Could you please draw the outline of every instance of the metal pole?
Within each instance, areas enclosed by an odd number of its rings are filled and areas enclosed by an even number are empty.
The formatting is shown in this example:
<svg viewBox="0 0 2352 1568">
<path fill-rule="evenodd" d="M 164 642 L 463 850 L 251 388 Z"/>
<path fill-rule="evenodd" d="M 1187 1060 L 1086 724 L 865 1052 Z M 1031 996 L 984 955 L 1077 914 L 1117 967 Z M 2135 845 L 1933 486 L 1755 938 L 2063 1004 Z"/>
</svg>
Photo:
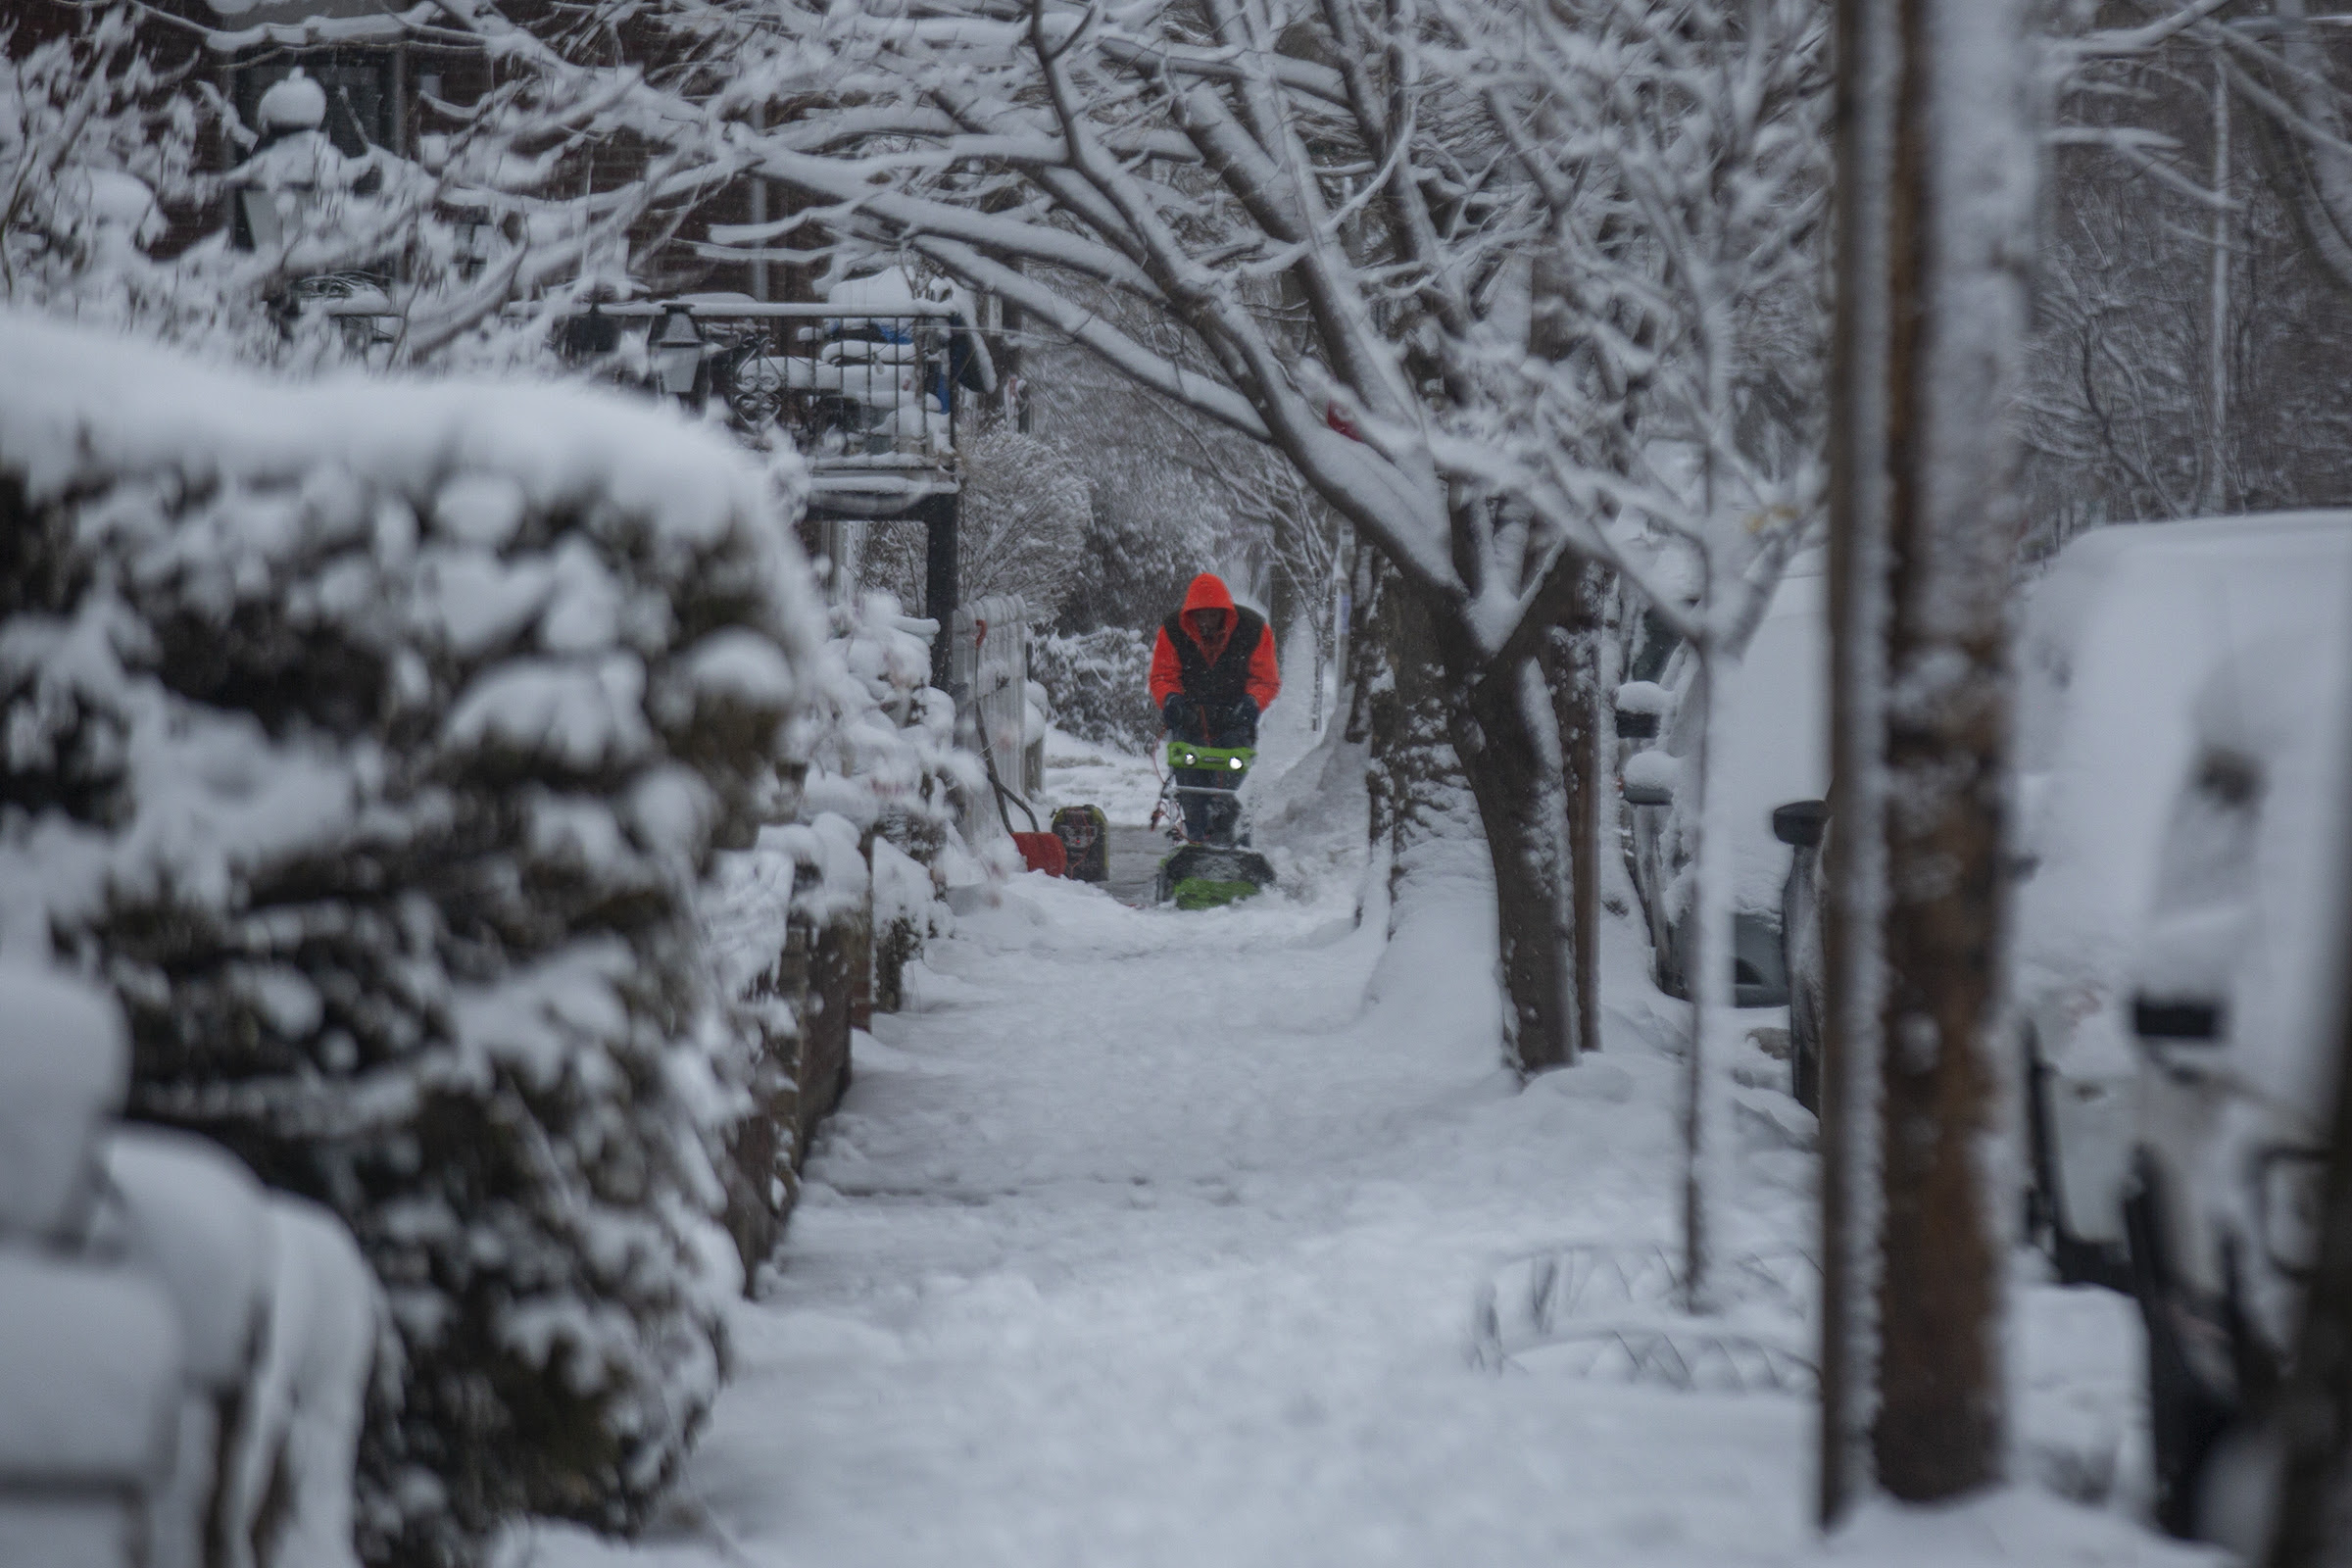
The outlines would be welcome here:
<svg viewBox="0 0 2352 1568">
<path fill-rule="evenodd" d="M 955 492 L 928 497 L 915 509 L 927 524 L 924 614 L 939 624 L 932 646 L 932 683 L 943 691 L 949 689 L 951 642 L 954 616 L 960 601 L 957 545 L 959 498 Z"/>
</svg>

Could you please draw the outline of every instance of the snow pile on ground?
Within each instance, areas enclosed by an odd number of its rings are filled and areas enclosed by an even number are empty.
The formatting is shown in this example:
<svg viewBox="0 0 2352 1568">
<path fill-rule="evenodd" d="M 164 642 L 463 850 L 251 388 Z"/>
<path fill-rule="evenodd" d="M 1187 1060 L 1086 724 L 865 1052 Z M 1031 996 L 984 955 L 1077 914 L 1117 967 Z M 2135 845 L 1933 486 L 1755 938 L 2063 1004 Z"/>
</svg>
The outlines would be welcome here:
<svg viewBox="0 0 2352 1568">
<path fill-rule="evenodd" d="M 932 948 L 909 1008 L 859 1039 L 858 1081 L 816 1152 L 775 1289 L 733 1319 L 742 1368 L 671 1509 L 648 1541 L 624 1549 L 554 1530 L 515 1536 L 509 1561 L 543 1567 L 1199 1565 L 1669 1564 L 2188 1562 L 2120 1517 L 2024 1492 L 1931 1515 L 1876 1508 L 1826 1549 L 1809 1528 L 1812 1405 L 1804 1394 L 1694 1392 L 1531 1359 L 1497 1372 L 1476 1364 L 1476 1299 L 1509 1258 L 1577 1243 L 1635 1257 L 1674 1247 L 1683 1009 L 1648 986 L 1639 932 L 1610 927 L 1603 1054 L 1521 1089 L 1498 1064 L 1491 906 L 1478 903 L 1476 858 L 1418 842 L 1390 943 L 1382 875 L 1306 878 L 1277 896 L 1199 914 L 1128 908 L 1088 887 L 1028 875 Z M 1726 1258 L 1802 1244 L 1815 1205 L 1808 1125 L 1787 1095 L 1786 1066 L 1751 1049 L 1725 1066 L 1756 1112 L 1733 1118 L 1735 1190 L 1719 1195 Z M 2061 1298 L 2055 1352 L 2029 1357 L 2028 1446 L 2118 1450 L 2128 1413 L 2065 1372 L 2119 1320 Z M 2025 1317 L 2030 1344 L 2053 1316 L 2038 1303 Z"/>
</svg>

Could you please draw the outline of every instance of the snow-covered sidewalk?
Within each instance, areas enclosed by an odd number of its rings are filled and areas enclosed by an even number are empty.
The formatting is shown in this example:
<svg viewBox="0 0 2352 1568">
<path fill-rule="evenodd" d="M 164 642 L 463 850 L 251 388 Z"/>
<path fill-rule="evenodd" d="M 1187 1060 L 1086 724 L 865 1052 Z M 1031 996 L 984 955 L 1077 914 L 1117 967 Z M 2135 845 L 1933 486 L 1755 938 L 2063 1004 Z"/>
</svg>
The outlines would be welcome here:
<svg viewBox="0 0 2352 1568">
<path fill-rule="evenodd" d="M 1094 888 L 1029 875 L 932 948 L 908 1007 L 857 1042 L 857 1083 L 814 1152 L 780 1267 L 763 1298 L 735 1314 L 736 1372 L 662 1531 L 630 1548 L 553 1531 L 515 1543 L 517 1562 L 692 1568 L 1089 1568 L 1777 1563 L 1810 1559 L 1811 1400 L 1793 1394 L 1697 1394 L 1547 1370 L 1484 1372 L 1469 1357 L 1475 1295 L 1503 1254 L 1566 1241 L 1668 1242 L 1674 1234 L 1677 1081 L 1672 1005 L 1647 987 L 1631 924 L 1614 933 L 1605 1054 L 1521 1091 L 1495 1060 L 1492 952 L 1473 887 L 1449 903 L 1441 876 L 1384 950 L 1380 914 L 1358 927 L 1351 878 L 1329 877 L 1319 899 L 1278 897 L 1200 915 L 1127 908 Z M 1842 1556 L 1878 1560 L 2125 1563 L 2169 1555 L 2109 1519 L 2011 1497 L 1981 1519 L 1879 1522 Z M 1774 1118 L 1768 1087 L 1741 1117 L 1727 1246 L 1794 1239 L 1813 1203 L 1801 1113 Z"/>
<path fill-rule="evenodd" d="M 1004 904 L 934 949 L 918 1005 L 859 1043 L 858 1082 L 814 1156 L 775 1290 L 737 1318 L 739 1370 L 687 1483 L 712 1533 L 762 1565 L 1557 1563 L 1603 1543 L 1707 1558 L 1799 1538 L 1804 1407 L 1793 1399 L 1709 1399 L 1480 1373 L 1465 1358 L 1473 1290 L 1493 1253 L 1557 1237 L 1576 1214 L 1657 1206 L 1596 1153 L 1671 1137 L 1654 1096 L 1625 1097 L 1635 1064 L 1556 1078 L 1523 1097 L 1473 1038 L 1489 1020 L 1460 1018 L 1453 1038 L 1358 1026 L 1375 949 L 1340 906 L 1266 906 L 1199 916 L 1130 910 L 1088 888 L 1025 877 Z M 1674 1438 L 1629 1444 L 1663 1408 Z"/>
</svg>

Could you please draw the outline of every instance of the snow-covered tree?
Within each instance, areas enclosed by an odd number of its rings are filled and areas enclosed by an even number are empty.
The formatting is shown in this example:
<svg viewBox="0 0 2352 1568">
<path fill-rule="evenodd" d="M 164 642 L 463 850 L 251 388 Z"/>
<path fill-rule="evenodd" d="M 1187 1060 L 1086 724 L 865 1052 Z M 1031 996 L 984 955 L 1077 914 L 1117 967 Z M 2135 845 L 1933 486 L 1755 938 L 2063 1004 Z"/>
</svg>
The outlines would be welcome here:
<svg viewBox="0 0 2352 1568">
<path fill-rule="evenodd" d="M 1657 530 L 1723 540 L 1715 603 L 1734 632 L 1756 584 L 1738 561 L 1752 556 L 1765 577 L 1809 507 L 1805 333 L 1818 315 L 1808 257 L 1820 224 L 1820 15 L 1807 0 L 1722 7 L 1604 0 L 1433 5 L 1408 14 L 1369 3 L 1153 5 L 1121 11 L 963 0 L 912 14 L 892 6 L 702 8 L 681 19 L 694 37 L 725 37 L 737 71 L 692 113 L 652 88 L 615 86 L 613 112 L 709 170 L 754 172 L 796 192 L 802 209 L 766 233 L 909 251 L 1237 438 L 1270 443 L 1388 564 L 1431 630 L 1426 646 L 1452 694 L 1446 730 L 1472 791 L 1496 876 L 1508 1052 L 1527 1070 L 1570 1060 L 1579 1048 L 1565 915 L 1569 870 L 1558 739 L 1537 654 L 1593 556 L 1640 580 Z M 1593 92 L 1595 50 L 1616 51 L 1649 85 Z"/>
<path fill-rule="evenodd" d="M 550 73 L 571 48 L 605 58 L 606 38 L 557 25 L 561 18 L 532 8 L 540 33 L 512 25 L 493 5 L 445 8 L 428 25 L 443 44 L 496 35 L 503 63 L 495 84 L 475 103 L 438 107 L 449 128 L 431 134 L 432 168 L 380 145 L 348 157 L 323 134 L 324 91 L 298 69 L 269 91 L 251 126 L 186 64 L 159 68 L 141 31 L 142 7 L 113 2 L 76 11 L 74 30 L 19 52 L 12 29 L 0 29 L 0 295 L 12 304 L 135 328 L 210 356 L 305 369 L 340 365 L 462 368 L 529 366 L 552 372 L 551 326 L 578 292 L 614 283 L 608 264 L 654 212 L 690 203 L 700 191 L 675 185 L 658 162 L 613 190 L 582 192 L 575 172 L 585 150 L 611 137 L 597 103 L 572 97 L 585 78 Z M 226 211 L 235 220 L 166 260 L 151 254 L 169 215 Z M 208 133 L 228 146 L 238 162 L 225 172 L 209 168 Z"/>
<path fill-rule="evenodd" d="M 2333 393 L 2352 362 L 2343 307 L 2352 270 L 2343 237 L 2352 210 L 2341 133 L 2352 109 L 2352 72 L 2336 19 L 2298 3 L 2147 0 L 2133 5 L 2055 7 L 2043 51 L 2056 122 L 2049 127 L 2051 195 L 2044 201 L 2027 432 L 2030 551 L 2044 553 L 2095 522 L 2332 504 L 2352 481 L 2344 421 Z"/>
<path fill-rule="evenodd" d="M 0 26 L 0 297 L 97 319 L 171 332 L 201 332 L 212 325 L 210 288 L 151 259 L 145 249 L 163 234 L 168 208 L 201 200 L 198 132 L 204 118 L 197 99 L 180 90 L 140 51 L 132 11 L 121 6 L 96 14 L 81 31 L 17 50 L 17 25 Z"/>
<path fill-rule="evenodd" d="M 714 990 L 696 892 L 715 854 L 783 809 L 775 764 L 813 681 L 820 624 L 767 476 L 730 445 L 620 401 L 519 386 L 270 386 L 12 315 L 0 332 L 0 694 L 10 745 L 0 783 L 0 893 L 9 942 L 52 951 L 113 986 L 133 1022 L 135 1114 L 199 1129 L 237 1151 L 267 1182 L 314 1196 L 349 1222 L 389 1298 L 405 1360 L 401 1400 L 372 1414 L 364 1453 L 363 1538 L 375 1561 L 459 1561 L 506 1516 L 538 1511 L 623 1529 L 642 1519 L 707 1411 L 721 1373 L 718 1146 L 743 1105 L 744 1066 Z"/>
</svg>

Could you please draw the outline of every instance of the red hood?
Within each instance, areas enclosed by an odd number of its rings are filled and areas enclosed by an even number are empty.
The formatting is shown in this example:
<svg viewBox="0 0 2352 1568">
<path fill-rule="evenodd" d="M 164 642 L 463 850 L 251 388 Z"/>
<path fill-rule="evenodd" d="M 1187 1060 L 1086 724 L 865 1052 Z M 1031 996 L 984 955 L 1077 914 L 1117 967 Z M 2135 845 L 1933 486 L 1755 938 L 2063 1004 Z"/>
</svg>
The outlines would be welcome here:
<svg viewBox="0 0 2352 1568">
<path fill-rule="evenodd" d="M 1197 612 L 1214 609 L 1226 612 L 1228 636 L 1237 617 L 1235 603 L 1226 584 L 1216 574 L 1204 572 L 1197 576 L 1190 585 L 1179 620 L 1196 643 L 1214 658 L 1216 650 L 1207 649 L 1195 616 Z M 1219 638 L 1219 650 L 1224 641 Z"/>
</svg>

